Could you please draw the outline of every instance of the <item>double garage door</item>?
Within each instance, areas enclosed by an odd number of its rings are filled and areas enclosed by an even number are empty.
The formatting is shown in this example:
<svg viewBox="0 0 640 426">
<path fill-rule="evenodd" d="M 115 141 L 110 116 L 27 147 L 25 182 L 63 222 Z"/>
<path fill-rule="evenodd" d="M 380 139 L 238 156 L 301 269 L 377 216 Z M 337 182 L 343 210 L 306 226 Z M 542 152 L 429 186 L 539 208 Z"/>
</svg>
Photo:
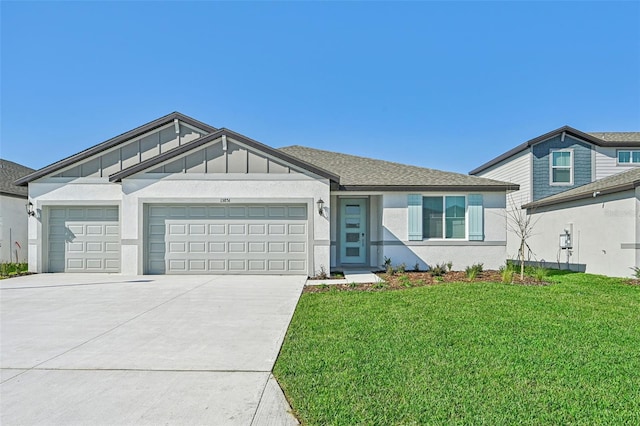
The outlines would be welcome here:
<svg viewBox="0 0 640 426">
<path fill-rule="evenodd" d="M 246 205 L 218 204 L 214 205 L 148 205 L 146 215 L 145 255 L 146 263 L 146 273 L 160 274 L 307 274 L 309 252 L 307 207 L 303 204 L 252 204 Z"/>
<path fill-rule="evenodd" d="M 119 219 L 117 206 L 76 206 L 72 207 L 49 207 L 48 234 L 48 272 L 119 272 L 121 255 Z"/>
</svg>

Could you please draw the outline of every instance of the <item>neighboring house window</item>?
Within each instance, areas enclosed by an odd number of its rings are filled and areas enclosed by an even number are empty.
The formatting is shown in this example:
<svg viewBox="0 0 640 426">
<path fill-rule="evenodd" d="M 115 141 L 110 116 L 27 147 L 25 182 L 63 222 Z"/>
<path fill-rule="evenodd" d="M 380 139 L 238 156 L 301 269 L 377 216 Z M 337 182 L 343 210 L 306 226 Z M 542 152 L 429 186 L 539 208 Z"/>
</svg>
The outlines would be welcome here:
<svg viewBox="0 0 640 426">
<path fill-rule="evenodd" d="M 464 239 L 466 236 L 466 220 L 465 216 L 466 202 L 464 196 L 428 196 L 423 198 L 423 210 L 422 214 L 423 224 L 423 238 L 431 238 Z"/>
<path fill-rule="evenodd" d="M 640 150 L 618 150 L 618 164 L 629 165 L 633 164 L 636 165 L 640 165 Z"/>
<path fill-rule="evenodd" d="M 573 184 L 573 152 L 570 150 L 560 150 L 556 151 L 551 151 L 550 162 L 551 160 L 550 177 L 551 184 L 562 185 L 569 185 Z"/>
</svg>

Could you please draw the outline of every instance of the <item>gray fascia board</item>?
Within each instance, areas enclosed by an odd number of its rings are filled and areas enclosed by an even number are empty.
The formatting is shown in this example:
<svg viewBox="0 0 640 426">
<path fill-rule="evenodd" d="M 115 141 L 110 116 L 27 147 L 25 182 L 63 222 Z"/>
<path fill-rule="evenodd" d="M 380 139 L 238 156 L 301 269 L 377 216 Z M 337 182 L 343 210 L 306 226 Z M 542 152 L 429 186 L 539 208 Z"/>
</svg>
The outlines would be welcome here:
<svg viewBox="0 0 640 426">
<path fill-rule="evenodd" d="M 565 126 L 549 132 L 525 142 L 497 157 L 469 172 L 470 175 L 474 175 L 487 169 L 534 145 L 564 132 L 577 138 L 596 145 L 609 147 L 622 146 L 622 144 L 612 144 L 566 125 Z"/>
<path fill-rule="evenodd" d="M 199 147 L 216 139 L 224 135 L 232 138 L 246 145 L 268 154 L 335 182 L 339 182 L 339 176 L 333 174 L 329 172 L 278 151 L 268 146 L 237 133 L 224 128 L 199 138 L 152 158 L 132 166 L 119 172 L 112 174 L 109 178 L 110 182 L 118 182 L 127 177 L 142 171 Z"/>
<path fill-rule="evenodd" d="M 15 181 L 15 185 L 24 186 L 34 180 L 47 175 L 53 173 L 74 163 L 83 160 L 113 147 L 124 141 L 131 139 L 165 125 L 176 119 L 208 132 L 216 131 L 217 129 L 209 125 L 177 112 L 173 112 L 136 128 L 121 134 L 66 158 L 40 169 L 22 178 Z"/>
<path fill-rule="evenodd" d="M 8 192 L 0 191 L 0 195 L 14 198 L 27 199 L 28 199 L 28 195 L 25 194 L 25 195 L 13 193 Z"/>
<path fill-rule="evenodd" d="M 423 191 L 423 192 L 430 191 L 486 192 L 499 192 L 515 190 L 519 190 L 519 185 L 512 184 L 510 185 L 370 185 L 340 185 L 339 190 L 350 191 L 402 192 Z"/>
</svg>

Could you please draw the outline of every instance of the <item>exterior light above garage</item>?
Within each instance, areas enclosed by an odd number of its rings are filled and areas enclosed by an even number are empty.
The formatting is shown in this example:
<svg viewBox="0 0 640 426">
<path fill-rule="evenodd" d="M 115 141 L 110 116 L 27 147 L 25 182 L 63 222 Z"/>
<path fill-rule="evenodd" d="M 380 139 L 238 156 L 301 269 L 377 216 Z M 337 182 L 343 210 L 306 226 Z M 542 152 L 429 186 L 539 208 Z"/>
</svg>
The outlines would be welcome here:
<svg viewBox="0 0 640 426">
<path fill-rule="evenodd" d="M 33 204 L 30 200 L 25 206 L 26 207 L 26 211 L 28 216 L 35 216 L 35 213 Z"/>
<path fill-rule="evenodd" d="M 318 210 L 318 211 L 321 216 L 323 215 L 324 202 L 321 197 L 317 202 Z"/>
</svg>

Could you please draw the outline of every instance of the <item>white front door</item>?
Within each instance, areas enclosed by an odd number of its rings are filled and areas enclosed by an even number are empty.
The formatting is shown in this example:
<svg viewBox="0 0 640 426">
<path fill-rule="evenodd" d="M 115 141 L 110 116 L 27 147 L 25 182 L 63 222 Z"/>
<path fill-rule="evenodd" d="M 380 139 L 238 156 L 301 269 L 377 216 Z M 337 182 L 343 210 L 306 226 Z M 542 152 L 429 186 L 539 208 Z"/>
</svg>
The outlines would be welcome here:
<svg viewBox="0 0 640 426">
<path fill-rule="evenodd" d="M 366 243 L 367 239 L 367 199 L 341 199 L 340 215 L 341 219 L 340 243 L 341 261 L 342 264 L 362 264 L 366 263 L 367 251 Z"/>
</svg>

